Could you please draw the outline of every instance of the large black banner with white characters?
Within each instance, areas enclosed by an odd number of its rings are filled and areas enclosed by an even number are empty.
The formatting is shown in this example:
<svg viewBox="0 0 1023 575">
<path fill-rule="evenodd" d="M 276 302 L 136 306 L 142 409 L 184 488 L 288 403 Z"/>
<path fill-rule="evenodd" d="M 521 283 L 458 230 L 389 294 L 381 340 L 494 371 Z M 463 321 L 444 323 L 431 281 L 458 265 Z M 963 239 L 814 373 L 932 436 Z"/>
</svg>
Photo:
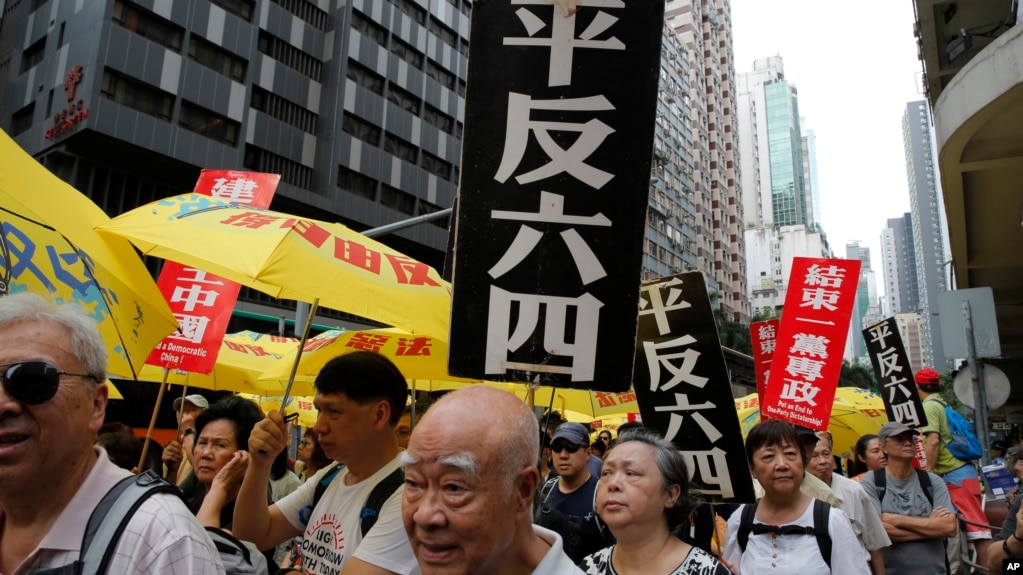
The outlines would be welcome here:
<svg viewBox="0 0 1023 575">
<path fill-rule="evenodd" d="M 653 0 L 482 0 L 473 6 L 464 136 L 456 223 L 449 370 L 454 375 L 492 380 L 539 380 L 548 385 L 604 391 L 626 391 L 631 383 L 638 297 L 659 73 L 664 2 Z"/>
<path fill-rule="evenodd" d="M 723 502 L 754 502 L 754 491 L 727 369 L 703 275 L 698 271 L 642 283 L 634 378 L 634 387 L 644 425 L 661 433 L 682 452 L 693 480 L 691 489 L 702 501 Z"/>
<path fill-rule="evenodd" d="M 914 429 L 927 424 L 911 366 L 895 318 L 888 318 L 862 331 L 889 420 L 903 423 Z"/>
</svg>

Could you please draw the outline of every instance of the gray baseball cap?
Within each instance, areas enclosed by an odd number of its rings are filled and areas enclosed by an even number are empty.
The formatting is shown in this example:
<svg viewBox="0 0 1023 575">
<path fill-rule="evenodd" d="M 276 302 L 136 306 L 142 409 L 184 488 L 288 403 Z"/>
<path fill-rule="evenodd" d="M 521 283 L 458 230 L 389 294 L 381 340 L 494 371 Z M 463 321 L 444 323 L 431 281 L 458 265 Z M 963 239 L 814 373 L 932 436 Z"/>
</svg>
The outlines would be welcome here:
<svg viewBox="0 0 1023 575">
<path fill-rule="evenodd" d="M 920 435 L 919 431 L 900 422 L 889 422 L 882 425 L 878 433 L 879 442 L 884 443 L 888 438 L 910 432 L 916 435 Z"/>
<path fill-rule="evenodd" d="M 209 403 L 207 399 L 201 395 L 197 394 L 191 394 L 193 395 L 188 395 L 183 398 L 188 403 L 204 409 L 209 408 Z M 180 411 L 181 408 L 182 398 L 178 397 L 173 401 L 172 405 L 175 412 Z"/>
</svg>

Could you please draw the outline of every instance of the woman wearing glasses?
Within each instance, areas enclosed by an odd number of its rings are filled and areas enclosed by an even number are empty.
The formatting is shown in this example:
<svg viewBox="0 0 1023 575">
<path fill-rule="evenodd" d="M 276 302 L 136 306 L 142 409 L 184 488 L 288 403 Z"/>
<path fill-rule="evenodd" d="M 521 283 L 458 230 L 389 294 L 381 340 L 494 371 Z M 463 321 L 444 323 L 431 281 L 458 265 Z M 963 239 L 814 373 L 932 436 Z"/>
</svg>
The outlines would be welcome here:
<svg viewBox="0 0 1023 575">
<path fill-rule="evenodd" d="M 298 446 L 297 458 L 304 466 L 301 477 L 303 483 L 321 469 L 331 464 L 331 460 L 324 453 L 317 440 L 316 435 L 311 428 L 307 428 L 304 433 L 303 437 Z"/>
<path fill-rule="evenodd" d="M 605 458 L 596 496 L 597 511 L 617 540 L 616 544 L 584 558 L 579 566 L 589 575 L 729 575 L 728 569 L 711 555 L 684 542 L 672 534 L 672 530 L 688 518 L 693 506 L 689 493 L 689 481 L 685 463 L 679 451 L 669 442 L 650 431 L 640 429 L 621 434 Z"/>
</svg>

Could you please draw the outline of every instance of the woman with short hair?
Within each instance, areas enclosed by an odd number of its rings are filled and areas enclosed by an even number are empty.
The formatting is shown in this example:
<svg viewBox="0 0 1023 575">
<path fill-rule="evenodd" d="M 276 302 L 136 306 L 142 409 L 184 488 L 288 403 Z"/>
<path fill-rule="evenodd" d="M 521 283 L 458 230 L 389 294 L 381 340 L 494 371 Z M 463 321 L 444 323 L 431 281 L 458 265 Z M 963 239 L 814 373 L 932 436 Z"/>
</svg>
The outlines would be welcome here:
<svg viewBox="0 0 1023 575">
<path fill-rule="evenodd" d="M 729 575 L 729 570 L 710 554 L 677 538 L 672 531 L 689 517 L 693 507 L 689 491 L 689 480 L 684 459 L 672 444 L 649 430 L 640 429 L 621 434 L 614 446 L 607 452 L 596 493 L 596 504 L 599 515 L 616 539 L 616 544 L 584 558 L 579 566 L 589 575 Z"/>
</svg>

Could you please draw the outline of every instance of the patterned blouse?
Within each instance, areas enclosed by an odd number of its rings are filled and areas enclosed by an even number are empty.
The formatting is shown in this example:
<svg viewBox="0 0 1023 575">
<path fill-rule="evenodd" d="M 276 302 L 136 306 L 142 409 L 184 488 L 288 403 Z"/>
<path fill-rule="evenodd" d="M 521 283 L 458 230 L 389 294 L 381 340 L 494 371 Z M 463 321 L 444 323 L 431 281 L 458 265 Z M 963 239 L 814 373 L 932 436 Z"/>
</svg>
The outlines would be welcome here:
<svg viewBox="0 0 1023 575">
<path fill-rule="evenodd" d="M 667 575 L 730 575 L 730 571 L 726 567 L 710 554 L 699 548 L 693 547 L 680 565 Z M 584 558 L 578 566 L 588 575 L 617 575 L 611 563 L 611 556 L 616 546 L 611 546 Z"/>
</svg>

